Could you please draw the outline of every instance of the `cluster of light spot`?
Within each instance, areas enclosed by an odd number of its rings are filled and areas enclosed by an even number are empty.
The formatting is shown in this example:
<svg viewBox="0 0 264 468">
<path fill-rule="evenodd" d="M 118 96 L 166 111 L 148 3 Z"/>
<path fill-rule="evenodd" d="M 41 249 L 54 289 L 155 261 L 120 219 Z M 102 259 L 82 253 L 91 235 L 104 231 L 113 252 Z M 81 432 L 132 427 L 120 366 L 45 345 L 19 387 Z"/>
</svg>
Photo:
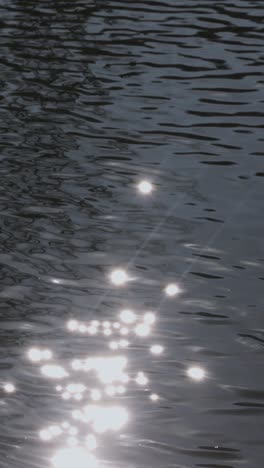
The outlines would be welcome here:
<svg viewBox="0 0 264 468">
<path fill-rule="evenodd" d="M 41 364 L 40 370 L 43 376 L 56 380 L 65 380 L 54 387 L 59 397 L 63 399 L 65 407 L 71 409 L 67 413 L 69 421 L 51 425 L 41 430 L 39 434 L 40 439 L 44 442 L 52 441 L 56 438 L 63 438 L 63 445 L 53 455 L 51 461 L 54 468 L 96 468 L 97 460 L 90 452 L 95 450 L 98 444 L 97 440 L 103 433 L 121 431 L 129 421 L 129 413 L 126 407 L 117 403 L 126 402 L 128 398 L 121 398 L 127 391 L 128 383 L 142 387 L 140 391 L 153 403 L 158 402 L 161 397 L 156 393 L 152 393 L 148 376 L 142 371 L 129 371 L 127 354 L 132 348 L 129 342 L 135 338 L 145 346 L 146 338 L 151 336 L 156 319 L 155 313 L 151 311 L 143 312 L 125 308 L 119 311 L 117 320 L 113 322 L 103 319 L 84 322 L 71 318 L 65 326 L 70 333 L 80 333 L 80 340 L 93 341 L 93 336 L 98 335 L 103 337 L 107 347 L 106 355 L 102 354 L 98 356 L 90 355 L 78 356 L 64 366 L 54 362 L 42 363 L 53 358 L 52 352 L 47 349 L 31 348 L 28 352 L 28 357 L 32 362 Z M 116 268 L 111 271 L 108 278 L 112 285 L 119 287 L 123 286 L 133 279 L 124 268 Z M 205 370 L 197 365 L 186 370 L 186 374 L 191 380 L 202 381 L 206 375 Z M 143 179 L 137 185 L 138 192 L 143 195 L 150 195 L 153 191 L 154 187 L 150 180 Z M 164 289 L 164 294 L 171 298 L 181 293 L 180 287 L 174 283 L 169 283 Z M 160 344 L 155 343 L 148 345 L 148 350 L 153 356 L 160 356 L 164 351 L 164 347 Z M 15 387 L 11 382 L 3 385 L 3 389 L 7 393 L 15 392 Z M 51 278 L 54 284 L 67 283 L 57 278 Z"/>
</svg>

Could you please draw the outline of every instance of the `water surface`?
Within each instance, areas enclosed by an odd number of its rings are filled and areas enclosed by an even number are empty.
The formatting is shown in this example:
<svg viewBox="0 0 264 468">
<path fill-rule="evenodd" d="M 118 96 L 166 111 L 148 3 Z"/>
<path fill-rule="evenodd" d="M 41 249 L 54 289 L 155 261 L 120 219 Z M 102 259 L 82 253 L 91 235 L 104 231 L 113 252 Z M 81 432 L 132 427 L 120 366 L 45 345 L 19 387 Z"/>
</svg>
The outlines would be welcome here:
<svg viewBox="0 0 264 468">
<path fill-rule="evenodd" d="M 41 374 L 39 366 L 28 359 L 27 353 L 33 346 L 52 350 L 57 364 L 67 367 L 77 357 L 111 356 L 115 353 L 107 347 L 112 338 L 101 331 L 96 336 L 68 331 L 66 324 L 71 318 L 86 324 L 93 320 L 115 322 L 122 308 L 132 308 L 141 322 L 148 310 L 155 312 L 157 321 L 148 338 L 141 338 L 131 332 L 128 338 L 130 345 L 125 352 L 132 376 L 141 371 L 148 375 L 149 384 L 137 386 L 134 381 L 127 384 L 127 393 L 109 400 L 129 411 L 129 423 L 113 434 L 100 436 L 96 456 L 100 467 L 251 468 L 262 468 L 264 392 L 263 361 L 263 282 L 264 278 L 263 219 L 263 101 L 263 2 L 250 0 L 218 1 L 204 0 L 81 1 L 67 2 L 1 0 L 0 74 L 1 86 L 1 219 L 1 321 L 0 466 L 11 468 L 49 467 L 54 453 L 65 441 L 65 436 L 46 442 L 39 439 L 39 430 L 65 420 L 80 403 L 63 399 L 55 388 L 57 384 Z M 117 267 L 126 269 L 133 280 L 117 288 L 109 280 L 109 273 Z M 191 366 L 201 366 L 207 376 L 198 383 L 185 374 Z M 136 186 L 142 179 L 150 180 L 155 188 L 150 196 L 141 195 Z M 170 299 L 163 293 L 167 283 L 177 283 L 183 292 Z M 153 355 L 148 350 L 153 343 L 165 347 L 162 355 Z M 89 391 L 95 384 L 88 373 L 77 378 L 84 381 Z M 13 382 L 17 391 L 8 394 L 3 386 Z M 150 401 L 151 391 L 160 396 L 157 402 Z M 63 468 L 72 464 L 66 457 Z"/>
</svg>

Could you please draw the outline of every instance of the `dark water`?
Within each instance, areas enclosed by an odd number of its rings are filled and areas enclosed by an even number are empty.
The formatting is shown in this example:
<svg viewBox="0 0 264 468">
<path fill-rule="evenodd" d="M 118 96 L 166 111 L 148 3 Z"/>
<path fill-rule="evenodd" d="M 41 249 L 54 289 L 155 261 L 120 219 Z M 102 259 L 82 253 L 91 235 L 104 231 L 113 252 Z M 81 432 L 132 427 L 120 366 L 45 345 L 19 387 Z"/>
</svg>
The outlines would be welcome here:
<svg viewBox="0 0 264 468">
<path fill-rule="evenodd" d="M 108 338 L 101 334 L 91 337 L 68 333 L 64 325 L 70 317 L 80 320 L 115 320 L 121 307 L 132 307 L 140 316 L 147 310 L 154 310 L 158 319 L 149 341 L 133 338 L 126 354 L 132 370 L 143 370 L 150 376 L 150 389 L 161 396 L 154 405 L 147 390 L 130 385 L 126 395 L 115 399 L 129 410 L 130 420 L 124 430 L 100 439 L 97 455 L 99 467 L 263 468 L 264 358 L 263 293 L 264 267 L 263 228 L 264 61 L 263 22 L 264 8 L 262 0 L 202 1 L 191 0 L 93 1 L 1 1 L 1 51 L 0 55 L 1 105 L 1 271 L 1 384 L 13 382 L 17 392 L 10 394 L 0 390 L 0 466 L 6 468 L 50 467 L 51 456 L 60 444 L 59 439 L 46 443 L 39 440 L 39 429 L 66 419 L 74 404 L 63 400 L 54 389 L 54 383 L 40 375 L 39 368 L 27 359 L 27 352 L 33 345 L 52 349 L 57 362 L 64 365 L 77 356 L 108 353 Z M 110 285 L 108 275 L 114 267 L 126 267 L 134 280 L 121 288 Z M 206 369 L 206 379 L 197 383 L 185 375 L 192 364 Z M 155 188 L 151 196 L 143 197 L 135 185 L 144 178 L 152 180 Z M 164 297 L 163 289 L 170 281 L 181 285 L 182 295 L 169 299 Z M 149 355 L 148 346 L 157 342 L 166 347 L 162 356 Z M 66 461 L 62 468 L 73 466 Z"/>
</svg>

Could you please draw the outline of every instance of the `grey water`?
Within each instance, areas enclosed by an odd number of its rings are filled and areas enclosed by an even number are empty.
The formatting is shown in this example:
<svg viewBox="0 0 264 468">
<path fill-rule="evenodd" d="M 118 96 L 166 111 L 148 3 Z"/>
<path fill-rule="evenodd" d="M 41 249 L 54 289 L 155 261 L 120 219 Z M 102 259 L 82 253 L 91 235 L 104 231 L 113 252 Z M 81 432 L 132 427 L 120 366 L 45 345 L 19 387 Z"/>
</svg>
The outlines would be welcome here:
<svg viewBox="0 0 264 468">
<path fill-rule="evenodd" d="M 150 383 L 146 389 L 128 384 L 127 393 L 113 400 L 129 409 L 129 423 L 117 433 L 100 436 L 96 456 L 99 467 L 236 468 L 263 468 L 264 376 L 263 372 L 264 344 L 263 295 L 264 265 L 263 129 L 264 125 L 264 41 L 263 28 L 264 6 L 262 0 L 146 0 L 136 1 L 92 0 L 60 1 L 0 0 L 0 121 L 1 131 L 0 176 L 0 466 L 4 468 L 52 467 L 52 456 L 65 439 L 42 441 L 38 435 L 42 428 L 68 419 L 71 410 L 80 403 L 62 399 L 54 387 L 58 384 L 41 375 L 39 366 L 28 359 L 28 350 L 35 347 L 52 350 L 58 364 L 67 366 L 76 357 L 110 354 L 107 336 L 69 333 L 66 321 L 75 319 L 83 323 L 93 320 L 114 322 L 123 307 L 133 309 L 140 318 L 151 309 L 157 318 L 153 334 L 144 340 L 128 335 L 129 347 L 125 352 L 132 372 L 145 371 Z M 125 268 L 132 280 L 120 288 L 112 284 L 108 276 L 114 268 Z M 201 382 L 188 377 L 188 369 L 196 365 L 206 373 Z M 138 182 L 147 179 L 153 184 L 152 194 L 144 195 L 138 191 Z M 167 297 L 163 289 L 170 283 L 178 284 L 182 292 L 175 297 Z M 148 347 L 157 343 L 165 347 L 162 356 L 151 355 Z M 70 468 L 74 464 L 66 459 L 58 468 Z M 160 396 L 155 403 L 148 398 L 151 391 Z M 6 383 L 12 383 L 16 391 L 7 393 Z M 84 468 L 84 464 L 76 458 L 76 468 Z M 84 383 L 91 388 L 87 374 Z"/>
</svg>

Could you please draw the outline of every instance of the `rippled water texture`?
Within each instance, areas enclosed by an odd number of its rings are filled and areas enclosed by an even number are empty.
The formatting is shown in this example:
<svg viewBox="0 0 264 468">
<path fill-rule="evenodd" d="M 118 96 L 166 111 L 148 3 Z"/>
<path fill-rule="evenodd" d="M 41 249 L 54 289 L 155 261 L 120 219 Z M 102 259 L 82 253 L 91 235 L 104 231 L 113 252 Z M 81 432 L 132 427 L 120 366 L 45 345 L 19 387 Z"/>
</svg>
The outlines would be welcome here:
<svg viewBox="0 0 264 468">
<path fill-rule="evenodd" d="M 4 468 L 88 468 L 97 467 L 184 468 L 263 468 L 263 423 L 264 399 L 263 354 L 263 282 L 264 278 L 263 219 L 263 125 L 264 82 L 263 1 L 243 0 L 189 0 L 95 1 L 0 0 L 1 151 L 0 156 L 1 186 L 1 241 L 0 264 L 1 285 L 0 466 Z"/>
</svg>

